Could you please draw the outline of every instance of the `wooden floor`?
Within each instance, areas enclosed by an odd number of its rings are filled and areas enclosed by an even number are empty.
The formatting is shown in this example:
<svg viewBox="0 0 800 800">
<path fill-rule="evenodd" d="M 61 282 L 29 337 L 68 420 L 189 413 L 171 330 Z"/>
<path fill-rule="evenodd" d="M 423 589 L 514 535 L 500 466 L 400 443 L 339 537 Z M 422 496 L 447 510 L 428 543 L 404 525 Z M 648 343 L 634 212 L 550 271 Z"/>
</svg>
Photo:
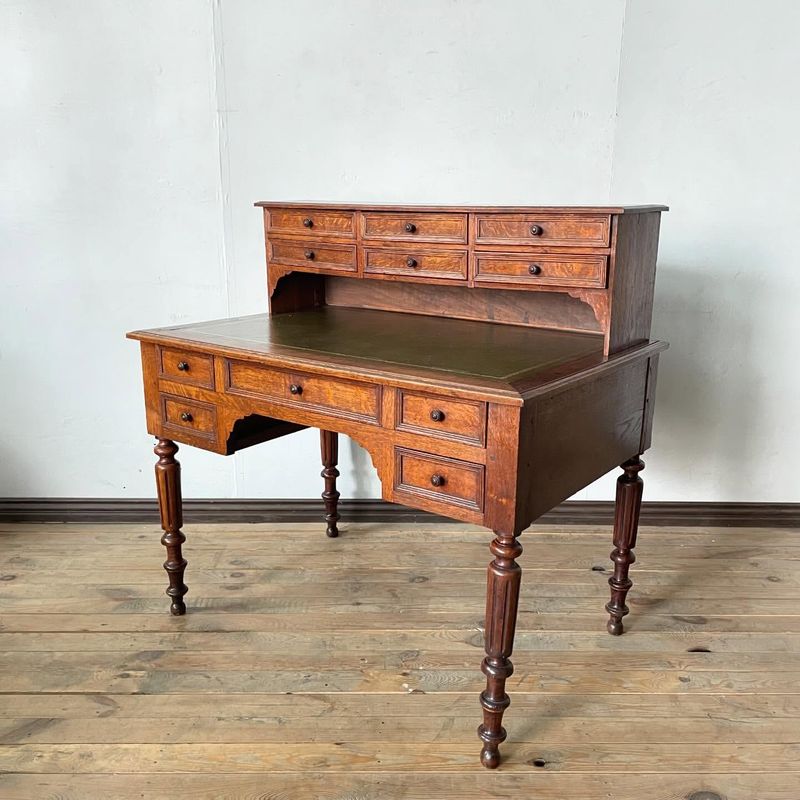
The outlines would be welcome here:
<svg viewBox="0 0 800 800">
<path fill-rule="evenodd" d="M 796 800 L 800 795 L 800 543 L 799 531 L 742 529 L 642 529 L 627 633 L 619 639 L 604 633 L 610 538 L 608 529 L 538 527 L 523 535 L 523 587 L 502 768 L 490 773 L 478 764 L 480 669 L 488 532 L 465 526 L 344 526 L 339 540 L 327 540 L 320 525 L 187 526 L 189 614 L 181 619 L 168 616 L 159 532 L 153 526 L 5 526 L 0 528 L 0 794 L 3 800 L 163 800 L 237 798 L 269 800 L 418 800 L 506 798 L 540 800 Z"/>
</svg>

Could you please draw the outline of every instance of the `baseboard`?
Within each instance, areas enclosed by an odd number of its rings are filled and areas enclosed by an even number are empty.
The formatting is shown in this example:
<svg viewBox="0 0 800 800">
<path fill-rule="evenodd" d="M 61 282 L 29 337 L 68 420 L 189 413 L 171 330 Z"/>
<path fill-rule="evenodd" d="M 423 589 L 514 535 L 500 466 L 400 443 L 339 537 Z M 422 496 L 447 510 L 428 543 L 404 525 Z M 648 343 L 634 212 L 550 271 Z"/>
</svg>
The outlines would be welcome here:
<svg viewBox="0 0 800 800">
<path fill-rule="evenodd" d="M 0 498 L 0 522 L 154 523 L 159 520 L 156 502 L 150 499 L 10 498 Z M 800 527 L 800 503 L 742 503 L 644 502 L 640 521 L 645 525 L 668 526 Z M 323 516 L 321 501 L 308 499 L 288 500 L 248 499 L 184 500 L 184 516 L 187 523 L 272 522 L 304 522 L 321 520 Z M 442 517 L 379 500 L 342 500 L 340 504 L 341 521 L 411 523 L 449 521 Z M 610 524 L 613 518 L 613 503 L 609 501 L 574 501 L 562 504 L 539 519 L 536 524 Z"/>
</svg>

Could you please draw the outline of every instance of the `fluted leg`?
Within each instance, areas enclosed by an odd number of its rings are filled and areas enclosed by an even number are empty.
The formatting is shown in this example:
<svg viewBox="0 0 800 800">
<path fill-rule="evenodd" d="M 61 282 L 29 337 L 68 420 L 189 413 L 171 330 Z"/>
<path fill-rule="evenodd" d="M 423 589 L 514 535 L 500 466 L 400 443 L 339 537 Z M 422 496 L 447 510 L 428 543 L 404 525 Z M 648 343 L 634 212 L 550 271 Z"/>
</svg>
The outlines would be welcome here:
<svg viewBox="0 0 800 800">
<path fill-rule="evenodd" d="M 635 549 L 643 488 L 643 481 L 638 474 L 646 466 L 638 456 L 625 462 L 621 466 L 625 473 L 618 478 L 617 485 L 613 538 L 614 548 L 610 556 L 614 564 L 614 574 L 609 580 L 611 591 L 611 598 L 605 609 L 611 614 L 607 626 L 609 634 L 621 635 L 624 630 L 622 619 L 630 612 L 625 602 L 632 583 L 628 576 L 630 566 L 635 560 Z"/>
<path fill-rule="evenodd" d="M 512 653 L 515 630 L 521 575 L 521 569 L 515 560 L 521 555 L 522 549 L 514 534 L 497 533 L 490 546 L 490 550 L 494 557 L 488 568 L 485 631 L 485 646 L 486 656 L 482 664 L 482 670 L 487 679 L 486 688 L 480 695 L 480 702 L 483 709 L 483 722 L 478 729 L 478 735 L 484 744 L 480 756 L 482 764 L 488 768 L 495 768 L 500 764 L 499 746 L 505 739 L 507 734 L 502 725 L 503 712 L 511 703 L 505 691 L 506 680 L 513 674 L 513 666 L 509 658 Z"/>
<path fill-rule="evenodd" d="M 182 502 L 180 478 L 180 463 L 174 458 L 179 448 L 174 442 L 168 439 L 159 439 L 154 449 L 158 459 L 155 470 L 162 529 L 164 533 L 160 541 L 167 549 L 167 559 L 163 565 L 169 576 L 169 586 L 166 591 L 171 600 L 170 612 L 174 615 L 184 615 L 186 610 L 183 597 L 188 590 L 182 579 L 188 562 L 182 557 L 181 546 L 185 541 L 185 536 L 182 532 Z"/>
<path fill-rule="evenodd" d="M 326 536 L 333 538 L 338 536 L 338 530 L 337 523 L 340 518 L 337 507 L 340 494 L 336 489 L 336 480 L 340 474 L 336 467 L 338 460 L 338 433 L 324 430 L 320 430 L 321 453 L 323 468 L 321 475 L 324 479 L 324 490 L 322 497 L 325 507 L 325 517 L 327 525 Z"/>
</svg>

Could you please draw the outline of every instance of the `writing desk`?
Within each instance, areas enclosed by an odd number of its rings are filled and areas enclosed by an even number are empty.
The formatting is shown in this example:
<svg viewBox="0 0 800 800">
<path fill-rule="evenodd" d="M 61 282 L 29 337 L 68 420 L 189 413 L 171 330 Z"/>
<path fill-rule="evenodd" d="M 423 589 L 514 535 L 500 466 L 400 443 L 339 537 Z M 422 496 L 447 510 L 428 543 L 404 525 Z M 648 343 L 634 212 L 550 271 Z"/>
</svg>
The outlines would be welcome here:
<svg viewBox="0 0 800 800">
<path fill-rule="evenodd" d="M 608 632 L 621 635 L 642 492 L 640 455 L 650 446 L 658 357 L 667 344 L 649 340 L 660 207 L 527 208 L 350 206 L 264 203 L 270 313 L 130 333 L 141 345 L 148 432 L 158 437 L 156 474 L 172 614 L 185 614 L 180 470 L 176 441 L 226 455 L 312 426 L 320 429 L 327 535 L 338 536 L 337 433 L 348 435 L 368 451 L 380 478 L 384 499 L 493 529 L 487 584 L 483 707 L 481 762 L 488 767 L 498 766 L 509 678 L 521 574 L 519 534 L 538 517 L 620 463 L 613 540 Z"/>
</svg>

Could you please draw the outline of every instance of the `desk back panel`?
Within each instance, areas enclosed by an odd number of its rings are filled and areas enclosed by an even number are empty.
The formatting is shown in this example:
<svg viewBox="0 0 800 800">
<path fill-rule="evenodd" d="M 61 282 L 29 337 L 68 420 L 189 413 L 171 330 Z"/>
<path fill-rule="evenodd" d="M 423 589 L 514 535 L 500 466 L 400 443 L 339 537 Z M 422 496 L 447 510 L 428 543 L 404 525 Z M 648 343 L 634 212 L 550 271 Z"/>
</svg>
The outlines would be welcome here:
<svg viewBox="0 0 800 800">
<path fill-rule="evenodd" d="M 597 334 L 602 337 L 603 331 L 590 306 L 562 292 L 542 292 L 508 291 L 499 289 L 386 282 L 356 281 L 338 277 L 325 277 L 324 295 L 326 305 L 398 311 L 402 312 L 499 323 Z"/>
</svg>

